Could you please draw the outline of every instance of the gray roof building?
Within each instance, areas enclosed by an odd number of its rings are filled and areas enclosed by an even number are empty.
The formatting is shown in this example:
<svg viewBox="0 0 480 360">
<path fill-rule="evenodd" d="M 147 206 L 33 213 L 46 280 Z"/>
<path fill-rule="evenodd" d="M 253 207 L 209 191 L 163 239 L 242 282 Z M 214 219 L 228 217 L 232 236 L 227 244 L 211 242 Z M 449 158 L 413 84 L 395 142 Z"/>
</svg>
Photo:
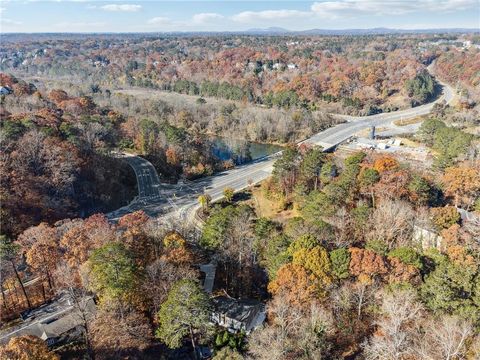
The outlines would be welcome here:
<svg viewBox="0 0 480 360">
<path fill-rule="evenodd" d="M 72 304 L 68 296 L 62 296 L 53 302 L 33 310 L 26 316 L 22 323 L 15 327 L 0 333 L 0 343 L 6 343 L 13 337 L 28 335 L 36 336 L 42 339 L 50 346 L 54 345 L 59 342 L 64 338 L 71 335 L 77 336 L 81 334 L 82 328 L 84 322 L 82 312 L 89 317 L 95 314 L 96 307 L 92 297 L 85 297 L 80 304 L 82 311 Z"/>
<path fill-rule="evenodd" d="M 225 327 L 228 331 L 233 332 L 245 331 L 247 334 L 262 324 L 265 320 L 266 316 L 265 305 L 259 301 L 247 299 L 235 299 L 224 296 L 220 296 L 211 299 L 214 305 L 214 310 L 211 316 L 211 321 L 220 326 Z"/>
<path fill-rule="evenodd" d="M 6 86 L 0 86 L 0 95 L 7 95 L 13 93 L 13 90 L 10 88 Z"/>
</svg>

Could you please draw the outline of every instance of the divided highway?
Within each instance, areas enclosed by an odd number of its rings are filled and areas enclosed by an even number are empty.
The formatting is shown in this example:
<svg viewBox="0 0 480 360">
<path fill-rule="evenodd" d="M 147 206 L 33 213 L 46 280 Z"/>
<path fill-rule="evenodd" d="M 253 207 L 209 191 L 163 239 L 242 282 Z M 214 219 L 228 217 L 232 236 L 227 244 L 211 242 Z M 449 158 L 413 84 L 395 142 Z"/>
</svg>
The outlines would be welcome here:
<svg viewBox="0 0 480 360">
<path fill-rule="evenodd" d="M 181 182 L 175 185 L 161 184 L 158 175 L 152 164 L 140 157 L 131 155 L 122 154 L 118 156 L 123 157 L 134 170 L 137 178 L 139 195 L 128 205 L 106 215 L 113 221 L 128 213 L 138 210 L 144 210 L 149 216 L 157 216 L 163 214 L 176 215 L 185 220 L 189 220 L 193 213 L 194 209 L 198 207 L 198 196 L 203 193 L 209 194 L 213 200 L 219 200 L 223 195 L 223 188 L 230 187 L 238 191 L 244 189 L 251 183 L 255 184 L 264 180 L 271 174 L 274 161 L 280 154 L 275 154 L 215 175 L 192 182 Z M 318 133 L 303 142 L 309 144 L 322 146 L 325 151 L 334 148 L 341 143 L 347 140 L 359 132 L 372 126 L 387 125 L 397 120 L 405 120 L 428 114 L 435 104 L 443 101 L 448 104 L 454 99 L 454 90 L 446 84 L 441 84 L 443 88 L 441 96 L 434 102 L 406 110 L 360 117 L 342 116 L 347 122 L 335 126 Z"/>
</svg>

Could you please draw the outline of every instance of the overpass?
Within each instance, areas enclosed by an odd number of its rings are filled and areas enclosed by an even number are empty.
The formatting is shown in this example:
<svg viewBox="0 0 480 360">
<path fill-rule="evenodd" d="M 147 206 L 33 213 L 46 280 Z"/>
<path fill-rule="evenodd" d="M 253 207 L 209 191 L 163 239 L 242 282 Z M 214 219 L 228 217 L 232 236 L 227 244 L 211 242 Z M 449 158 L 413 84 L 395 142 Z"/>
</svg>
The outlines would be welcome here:
<svg viewBox="0 0 480 360">
<path fill-rule="evenodd" d="M 273 169 L 273 163 L 282 153 L 277 153 L 214 175 L 194 181 L 182 181 L 175 185 L 161 184 L 157 173 L 153 165 L 143 158 L 134 155 L 120 154 L 134 170 L 137 178 L 139 195 L 128 205 L 106 215 L 114 222 L 124 215 L 139 210 L 143 210 L 150 216 L 154 216 L 170 214 L 175 214 L 184 219 L 188 219 L 194 209 L 198 207 L 198 196 L 204 193 L 209 194 L 213 201 L 223 198 L 223 189 L 229 187 L 239 192 L 251 184 L 259 183 L 269 177 Z M 359 132 L 374 126 L 387 125 L 397 120 L 407 120 L 430 113 L 434 105 L 441 102 L 450 103 L 454 97 L 454 90 L 446 84 L 442 84 L 442 95 L 433 102 L 410 109 L 367 116 L 358 116 L 358 117 L 339 115 L 347 121 L 320 132 L 301 142 L 308 144 L 320 146 L 326 151 L 333 149 Z"/>
</svg>

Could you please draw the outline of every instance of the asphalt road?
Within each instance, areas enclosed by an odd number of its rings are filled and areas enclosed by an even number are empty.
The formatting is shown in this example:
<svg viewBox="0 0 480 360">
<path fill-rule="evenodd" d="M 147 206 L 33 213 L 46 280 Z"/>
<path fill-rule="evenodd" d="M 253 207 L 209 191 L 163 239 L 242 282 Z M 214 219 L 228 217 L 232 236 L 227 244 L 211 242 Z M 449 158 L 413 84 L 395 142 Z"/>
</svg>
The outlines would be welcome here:
<svg viewBox="0 0 480 360">
<path fill-rule="evenodd" d="M 161 184 L 158 175 L 152 164 L 140 157 L 131 155 L 122 154 L 118 156 L 123 157 L 134 170 L 137 178 L 139 195 L 128 205 L 108 214 L 109 218 L 113 221 L 126 214 L 138 210 L 144 210 L 149 216 L 168 215 L 175 215 L 185 220 L 189 220 L 192 216 L 193 210 L 198 207 L 198 196 L 204 193 L 209 194 L 214 201 L 222 198 L 224 188 L 229 187 L 239 191 L 253 184 L 260 182 L 270 176 L 275 159 L 280 155 L 275 154 L 215 175 L 190 182 L 184 182 L 174 185 Z M 316 134 L 303 142 L 309 144 L 322 146 L 324 150 L 328 150 L 347 140 L 359 132 L 374 126 L 387 125 L 397 120 L 405 120 L 428 114 L 436 103 L 444 101 L 449 104 L 454 98 L 454 90 L 446 84 L 440 84 L 444 87 L 442 95 L 434 102 L 406 110 L 361 117 L 341 116 L 348 122 L 340 124 Z"/>
<path fill-rule="evenodd" d="M 122 159 L 128 163 L 134 170 L 137 182 L 138 195 L 134 198 L 130 204 L 107 214 L 107 217 L 112 220 L 117 220 L 122 216 L 138 210 L 145 210 L 149 215 L 153 216 L 163 211 L 157 206 L 165 206 L 165 200 L 180 186 L 176 185 L 161 184 L 157 171 L 151 163 L 142 157 L 125 153 L 115 153 L 114 156 Z"/>
</svg>

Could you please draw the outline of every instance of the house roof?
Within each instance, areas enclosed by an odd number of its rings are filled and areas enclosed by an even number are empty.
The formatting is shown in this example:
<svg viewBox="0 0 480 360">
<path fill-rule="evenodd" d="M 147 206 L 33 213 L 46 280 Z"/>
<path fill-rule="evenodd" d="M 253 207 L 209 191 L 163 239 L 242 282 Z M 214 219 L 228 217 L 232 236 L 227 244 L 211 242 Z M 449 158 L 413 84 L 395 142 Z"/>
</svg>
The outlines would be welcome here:
<svg viewBox="0 0 480 360">
<path fill-rule="evenodd" d="M 33 312 L 33 316 L 27 318 L 16 330 L 10 329 L 8 334 L 0 334 L 0 343 L 7 342 L 12 336 L 33 335 L 45 340 L 52 338 L 57 338 L 75 328 L 83 323 L 80 312 L 73 306 L 69 305 L 64 296 L 51 304 L 40 308 Z M 83 304 L 88 316 L 92 316 L 95 312 L 95 303 L 91 297 L 87 297 L 82 300 Z"/>
<path fill-rule="evenodd" d="M 76 311 L 74 311 L 50 323 L 41 325 L 43 327 L 44 333 L 48 338 L 53 338 L 58 337 L 64 334 L 82 324 L 80 316 Z"/>
<path fill-rule="evenodd" d="M 462 221 L 467 221 L 465 222 L 472 221 L 480 221 L 480 216 L 473 212 L 470 212 L 460 208 L 456 208 L 459 213 L 461 217 Z"/>
<path fill-rule="evenodd" d="M 246 324 L 249 324 L 256 317 L 258 313 L 265 310 L 265 305 L 259 301 L 247 299 L 239 299 L 239 300 L 223 296 L 219 296 L 212 299 L 216 312 L 223 314 L 230 318 Z"/>
</svg>

